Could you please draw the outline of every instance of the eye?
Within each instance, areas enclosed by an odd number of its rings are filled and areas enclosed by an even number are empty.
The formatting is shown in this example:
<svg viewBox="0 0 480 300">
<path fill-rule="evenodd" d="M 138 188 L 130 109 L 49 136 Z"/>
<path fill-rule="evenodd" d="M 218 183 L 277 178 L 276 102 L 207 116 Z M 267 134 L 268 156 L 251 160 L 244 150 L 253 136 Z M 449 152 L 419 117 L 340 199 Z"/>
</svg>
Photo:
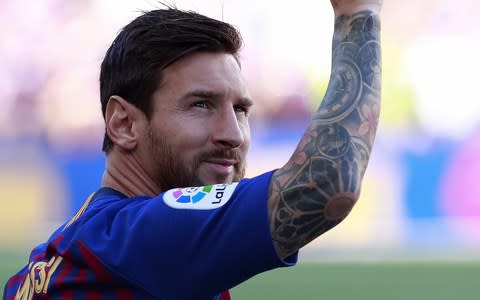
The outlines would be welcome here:
<svg viewBox="0 0 480 300">
<path fill-rule="evenodd" d="M 241 113 L 248 114 L 249 108 L 245 106 L 241 105 L 237 105 L 233 107 L 235 108 L 234 109 L 236 113 Z"/>
<path fill-rule="evenodd" d="M 209 107 L 208 103 L 205 101 L 199 101 L 195 102 L 191 105 L 194 107 L 206 109 Z"/>
</svg>

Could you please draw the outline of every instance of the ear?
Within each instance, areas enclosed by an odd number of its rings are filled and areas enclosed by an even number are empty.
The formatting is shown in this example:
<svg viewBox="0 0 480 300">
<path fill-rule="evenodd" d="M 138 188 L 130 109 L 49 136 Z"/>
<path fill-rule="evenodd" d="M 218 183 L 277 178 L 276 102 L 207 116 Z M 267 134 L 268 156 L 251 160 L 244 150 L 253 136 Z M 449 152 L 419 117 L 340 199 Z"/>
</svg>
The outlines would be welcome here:
<svg viewBox="0 0 480 300">
<path fill-rule="evenodd" d="M 105 117 L 106 131 L 109 137 L 116 146 L 124 150 L 129 151 L 134 150 L 137 145 L 138 139 L 138 133 L 135 129 L 139 122 L 141 122 L 143 114 L 140 110 L 120 96 L 115 95 L 110 97 L 107 104 Z"/>
</svg>

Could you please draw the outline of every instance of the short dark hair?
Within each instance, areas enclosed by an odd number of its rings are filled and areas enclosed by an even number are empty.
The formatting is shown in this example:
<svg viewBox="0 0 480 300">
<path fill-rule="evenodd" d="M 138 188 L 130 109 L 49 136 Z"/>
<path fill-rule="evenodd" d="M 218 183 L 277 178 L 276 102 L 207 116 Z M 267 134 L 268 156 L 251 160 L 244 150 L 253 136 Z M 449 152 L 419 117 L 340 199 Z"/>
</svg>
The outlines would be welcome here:
<svg viewBox="0 0 480 300">
<path fill-rule="evenodd" d="M 238 52 L 242 45 L 242 40 L 239 31 L 230 24 L 210 18 L 195 12 L 182 10 L 172 7 L 145 12 L 123 28 L 117 36 L 108 50 L 101 65 L 100 78 L 100 93 L 103 118 L 105 118 L 106 108 L 109 98 L 113 95 L 120 96 L 140 109 L 149 119 L 152 113 L 151 96 L 161 84 L 161 71 L 171 64 L 185 56 L 194 52 L 223 52 L 231 54 L 238 60 Z M 108 154 L 113 148 L 113 143 L 105 130 L 102 150 Z"/>
</svg>

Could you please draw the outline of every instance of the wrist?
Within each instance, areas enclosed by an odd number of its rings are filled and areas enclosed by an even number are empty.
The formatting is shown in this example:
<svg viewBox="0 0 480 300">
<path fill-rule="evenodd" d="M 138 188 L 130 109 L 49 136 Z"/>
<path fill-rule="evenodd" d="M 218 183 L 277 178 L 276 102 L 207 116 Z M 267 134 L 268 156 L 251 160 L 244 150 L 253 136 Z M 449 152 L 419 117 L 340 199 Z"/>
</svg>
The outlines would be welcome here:
<svg viewBox="0 0 480 300">
<path fill-rule="evenodd" d="M 368 11 L 372 13 L 373 14 L 380 14 L 381 10 L 381 3 L 377 3 L 376 1 L 371 2 L 373 3 L 354 4 L 350 4 L 334 6 L 334 11 L 335 17 L 338 17 L 343 15 L 350 16 L 356 13 L 364 11 Z"/>
<path fill-rule="evenodd" d="M 335 21 L 333 40 L 333 47 L 334 49 L 340 44 L 347 41 L 354 42 L 361 46 L 363 43 L 372 38 L 379 41 L 381 27 L 380 16 L 370 10 L 362 10 L 349 15 L 345 14 L 336 16 Z"/>
</svg>

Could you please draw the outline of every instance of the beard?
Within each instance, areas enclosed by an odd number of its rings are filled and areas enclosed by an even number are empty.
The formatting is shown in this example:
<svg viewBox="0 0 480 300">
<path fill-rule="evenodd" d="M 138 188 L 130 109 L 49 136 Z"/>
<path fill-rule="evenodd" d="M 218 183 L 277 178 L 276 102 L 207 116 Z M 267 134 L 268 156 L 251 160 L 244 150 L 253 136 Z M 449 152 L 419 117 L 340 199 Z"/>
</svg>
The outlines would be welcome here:
<svg viewBox="0 0 480 300">
<path fill-rule="evenodd" d="M 213 184 L 217 184 L 237 182 L 244 178 L 246 166 L 245 157 L 239 149 L 228 149 L 218 148 L 207 151 L 201 152 L 195 155 L 191 162 L 186 161 L 181 159 L 180 155 L 169 145 L 165 138 L 156 136 L 149 127 L 148 134 L 151 149 L 150 151 L 153 155 L 152 159 L 154 164 L 153 168 L 154 172 L 153 174 L 155 182 L 160 186 L 162 191 L 164 191 L 175 188 L 201 186 Z M 214 179 L 215 182 L 203 182 L 199 175 L 200 164 L 205 161 L 212 158 L 227 159 L 235 159 L 233 178 L 226 180 L 223 178 Z"/>
</svg>

